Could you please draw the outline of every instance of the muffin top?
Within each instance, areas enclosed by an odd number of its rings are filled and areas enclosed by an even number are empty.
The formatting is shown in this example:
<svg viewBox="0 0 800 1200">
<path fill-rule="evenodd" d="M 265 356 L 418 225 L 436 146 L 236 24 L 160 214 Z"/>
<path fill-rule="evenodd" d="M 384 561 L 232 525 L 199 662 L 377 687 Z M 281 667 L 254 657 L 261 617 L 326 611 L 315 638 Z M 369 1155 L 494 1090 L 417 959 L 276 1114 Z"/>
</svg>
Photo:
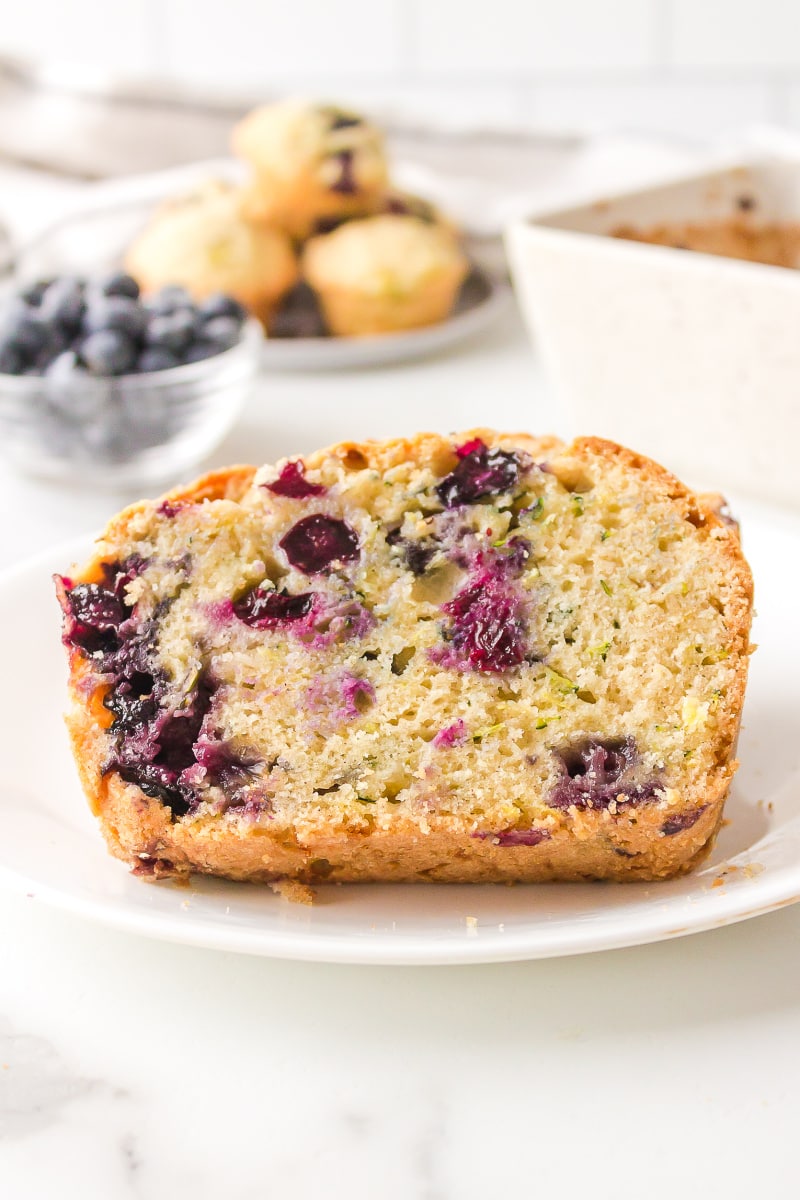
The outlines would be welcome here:
<svg viewBox="0 0 800 1200">
<path fill-rule="evenodd" d="M 312 285 L 323 289 L 327 286 L 345 287 L 378 294 L 391 290 L 409 292 L 444 273 L 463 278 L 468 268 L 467 260 L 453 234 L 445 227 L 429 223 L 415 216 L 387 214 L 349 222 L 329 234 L 313 238 L 307 245 L 303 259 L 305 272 Z"/>
<path fill-rule="evenodd" d="M 318 185 L 345 196 L 384 187 L 387 177 L 382 134 L 361 116 L 332 105 L 294 99 L 257 108 L 245 117 L 234 129 L 232 145 L 235 153 L 250 162 L 256 170 L 280 180 L 291 180 L 299 175 L 310 174 Z"/>
<path fill-rule="evenodd" d="M 198 297 L 216 289 L 236 294 L 243 288 L 248 291 L 269 293 L 290 285 L 296 276 L 297 265 L 289 238 L 281 231 L 247 221 L 240 212 L 240 195 L 237 189 L 220 182 L 212 181 L 190 194 L 167 203 L 158 210 L 149 225 L 131 246 L 126 257 L 126 267 L 146 290 L 165 282 L 182 284 Z"/>
</svg>

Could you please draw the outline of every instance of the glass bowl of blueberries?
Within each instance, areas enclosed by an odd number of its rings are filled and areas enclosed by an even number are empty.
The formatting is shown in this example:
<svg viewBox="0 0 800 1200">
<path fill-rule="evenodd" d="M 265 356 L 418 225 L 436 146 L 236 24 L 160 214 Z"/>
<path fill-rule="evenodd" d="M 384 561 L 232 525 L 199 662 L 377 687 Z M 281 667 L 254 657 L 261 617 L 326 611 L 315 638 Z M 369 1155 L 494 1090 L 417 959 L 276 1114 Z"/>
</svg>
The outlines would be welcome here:
<svg viewBox="0 0 800 1200">
<path fill-rule="evenodd" d="M 215 448 L 235 422 L 258 372 L 263 331 L 235 299 L 219 293 L 197 302 L 177 284 L 142 297 L 135 279 L 120 271 L 89 279 L 70 274 L 17 286 L 0 300 L 0 451 L 21 470 L 60 480 L 116 487 L 166 483 L 192 467 Z"/>
</svg>

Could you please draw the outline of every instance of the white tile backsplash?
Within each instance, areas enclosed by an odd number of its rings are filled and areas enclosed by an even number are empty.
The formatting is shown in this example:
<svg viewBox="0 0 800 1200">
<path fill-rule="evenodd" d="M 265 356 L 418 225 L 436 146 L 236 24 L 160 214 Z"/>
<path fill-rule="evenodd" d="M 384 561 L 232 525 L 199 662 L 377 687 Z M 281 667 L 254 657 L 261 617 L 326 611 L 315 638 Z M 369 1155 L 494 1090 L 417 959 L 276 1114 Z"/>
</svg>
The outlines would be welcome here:
<svg viewBox="0 0 800 1200">
<path fill-rule="evenodd" d="M 7 0 L 0 10 L 0 54 L 27 60 L 44 60 L 59 65 L 81 66 L 100 71 L 140 74 L 165 67 L 160 51 L 157 27 L 154 21 L 159 0 L 116 0 L 112 8 L 106 0 Z"/>
<path fill-rule="evenodd" d="M 657 3 L 640 0 L 605 0 L 599 4 L 588 0 L 553 0 L 548 3 L 520 0 L 408 0 L 414 20 L 415 38 L 413 49 L 414 66 L 426 73 L 485 75 L 510 73 L 527 76 L 531 72 L 579 71 L 585 69 L 609 72 L 616 69 L 647 68 L 655 62 L 655 26 Z"/>
<path fill-rule="evenodd" d="M 800 81 L 787 88 L 786 101 L 785 123 L 790 126 L 796 129 L 800 129 Z"/>
<path fill-rule="evenodd" d="M 755 69 L 792 68 L 800 70 L 800 4 L 795 0 L 671 0 L 671 61 L 679 67 Z"/>
<path fill-rule="evenodd" d="M 277 86 L 304 89 L 314 77 L 328 75 L 340 79 L 382 77 L 399 72 L 403 64 L 400 44 L 396 36 L 402 0 L 379 0 L 373 4 L 357 0 L 228 0 L 206 3 L 202 0 L 164 0 L 162 11 L 164 43 L 174 79 L 195 85 L 214 84 L 229 89 L 272 90 Z"/>
<path fill-rule="evenodd" d="M 444 86 L 423 81 L 375 83 L 367 82 L 331 81 L 327 86 L 315 88 L 316 94 L 334 96 L 339 102 L 371 113 L 386 120 L 400 119 L 405 123 L 424 125 L 433 122 L 437 128 L 461 131 L 495 129 L 518 126 L 522 121 L 517 91 L 502 84 L 449 83 Z"/>
<path fill-rule="evenodd" d="M 572 129 L 577 126 L 593 131 L 649 131 L 695 140 L 713 138 L 743 125 L 771 120 L 774 116 L 771 90 L 767 84 L 749 82 L 727 83 L 703 82 L 649 82 L 593 83 L 546 83 L 534 89 L 529 99 L 529 109 L 540 126 Z"/>
<path fill-rule="evenodd" d="M 103 75 L 166 80 L 215 97 L 235 97 L 245 102 L 289 92 L 306 92 L 417 120 L 432 119 L 445 127 L 550 125 L 577 130 L 615 127 L 705 137 L 743 122 L 768 119 L 800 124 L 800 0 L 528 0 L 223 0 L 25 0 L 11 7 L 0 25 L 0 54 L 43 60 L 80 78 Z"/>
</svg>

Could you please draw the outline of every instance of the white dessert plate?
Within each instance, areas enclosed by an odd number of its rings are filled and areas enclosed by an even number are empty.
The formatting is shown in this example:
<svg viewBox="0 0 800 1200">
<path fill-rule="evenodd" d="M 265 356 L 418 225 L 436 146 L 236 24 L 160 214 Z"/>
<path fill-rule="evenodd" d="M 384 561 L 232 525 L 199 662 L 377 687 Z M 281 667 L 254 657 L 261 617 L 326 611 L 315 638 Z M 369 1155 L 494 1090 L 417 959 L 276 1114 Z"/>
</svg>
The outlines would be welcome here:
<svg viewBox="0 0 800 1200">
<path fill-rule="evenodd" d="M 739 751 L 741 763 L 726 810 L 728 821 L 709 860 L 691 876 L 658 884 L 555 884 L 508 887 L 437 885 L 350 885 L 321 887 L 313 907 L 290 903 L 266 888 L 195 878 L 189 887 L 142 881 L 109 856 L 80 789 L 61 718 L 65 698 L 66 666 L 59 638 L 59 616 L 49 575 L 88 555 L 89 539 L 57 548 L 0 577 L 0 660 L 4 665 L 0 723 L 3 733 L 3 783 L 0 792 L 0 881 L 39 900 L 121 930 L 194 945 L 285 958 L 352 963 L 401 964 L 477 963 L 565 955 L 638 944 L 713 928 L 761 914 L 800 899 L 800 743 L 797 713 L 800 640 L 794 636 L 800 567 L 800 522 L 786 514 L 740 504 L 745 544 L 757 584 L 756 642 Z"/>
<path fill-rule="evenodd" d="M 478 335 L 511 309 L 513 293 L 508 283 L 496 278 L 474 263 L 472 270 L 449 317 L 437 324 L 397 333 L 358 337 L 327 336 L 305 337 L 268 337 L 263 342 L 262 361 L 265 369 L 280 371 L 324 371 L 386 365 L 422 358 L 459 345 Z"/>
</svg>

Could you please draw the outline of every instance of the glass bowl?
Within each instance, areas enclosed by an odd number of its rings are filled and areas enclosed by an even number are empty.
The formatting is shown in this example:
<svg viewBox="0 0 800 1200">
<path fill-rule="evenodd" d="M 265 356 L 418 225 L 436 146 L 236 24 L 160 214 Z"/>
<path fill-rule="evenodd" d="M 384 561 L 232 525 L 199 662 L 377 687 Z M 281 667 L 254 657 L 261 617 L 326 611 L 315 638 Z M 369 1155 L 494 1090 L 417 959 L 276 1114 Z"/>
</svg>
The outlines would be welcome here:
<svg viewBox="0 0 800 1200">
<path fill-rule="evenodd" d="M 46 478 L 99 486 L 122 487 L 166 483 L 181 476 L 215 448 L 235 422 L 247 398 L 259 369 L 263 334 L 260 324 L 251 318 L 243 327 L 238 344 L 214 357 L 156 372 L 101 378 L 75 373 L 66 377 L 0 375 L 0 450 L 17 468 Z"/>
<path fill-rule="evenodd" d="M 479 264 L 486 256 L 485 245 L 479 252 L 449 318 L 437 324 L 403 332 L 361 337 L 320 336 L 318 309 L 306 292 L 288 296 L 277 319 L 283 321 L 283 332 L 273 329 L 262 346 L 262 367 L 268 371 L 324 371 L 389 365 L 413 360 L 460 345 L 468 345 L 474 337 L 508 314 L 513 304 L 511 289 L 499 276 L 496 267 L 487 268 Z M 127 248 L 148 224 L 160 204 L 212 179 L 238 184 L 243 182 L 240 165 L 228 160 L 219 160 L 214 163 L 94 186 L 95 192 L 79 211 L 69 211 L 15 252 L 10 266 L 15 284 L 60 275 L 98 276 L 120 268 Z"/>
</svg>

